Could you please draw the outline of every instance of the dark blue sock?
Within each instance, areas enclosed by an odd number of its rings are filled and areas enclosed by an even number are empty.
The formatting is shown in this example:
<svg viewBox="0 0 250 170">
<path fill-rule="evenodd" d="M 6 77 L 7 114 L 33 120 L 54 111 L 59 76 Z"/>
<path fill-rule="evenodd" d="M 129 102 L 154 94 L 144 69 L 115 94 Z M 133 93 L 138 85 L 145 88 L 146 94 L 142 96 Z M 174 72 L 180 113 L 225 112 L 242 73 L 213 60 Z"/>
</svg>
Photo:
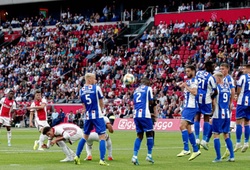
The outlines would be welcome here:
<svg viewBox="0 0 250 170">
<path fill-rule="evenodd" d="M 134 156 L 137 156 L 138 154 L 138 152 L 140 148 L 141 143 L 141 139 L 137 138 L 136 139 L 134 143 Z"/>
<path fill-rule="evenodd" d="M 76 156 L 80 157 L 82 151 L 85 143 L 87 141 L 83 138 L 81 139 L 80 140 L 78 144 L 76 152 Z"/>
<path fill-rule="evenodd" d="M 234 158 L 234 155 L 233 146 L 232 142 L 230 138 L 227 138 L 225 141 L 228 149 L 230 153 L 230 158 Z"/>
<path fill-rule="evenodd" d="M 237 124 L 236 127 L 236 142 L 239 143 L 241 142 L 242 128 L 243 127 L 239 124 Z"/>
<path fill-rule="evenodd" d="M 182 131 L 182 137 L 184 148 L 185 151 L 189 151 L 189 147 L 188 142 L 189 137 L 187 129 L 183 130 Z"/>
<path fill-rule="evenodd" d="M 195 124 L 194 125 L 195 135 L 196 139 L 199 139 L 200 127 L 200 123 L 201 122 L 197 121 L 193 123 Z"/>
<path fill-rule="evenodd" d="M 148 154 L 152 154 L 152 149 L 154 145 L 153 137 L 148 137 L 147 140 L 147 142 Z"/>
<path fill-rule="evenodd" d="M 193 152 L 197 152 L 198 150 L 198 146 L 197 146 L 195 138 L 194 133 L 190 133 L 189 136 L 189 140 L 193 148 Z"/>
<path fill-rule="evenodd" d="M 210 126 L 209 122 L 204 122 L 203 129 L 203 138 L 202 138 L 205 142 L 207 139 L 207 137 L 209 132 Z"/>
<path fill-rule="evenodd" d="M 106 151 L 106 144 L 105 140 L 100 140 L 99 145 L 100 156 L 100 160 L 103 160 L 104 162 Z"/>
<path fill-rule="evenodd" d="M 249 141 L 249 125 L 245 125 L 244 128 L 245 139 L 245 143 L 248 143 Z"/>
<path fill-rule="evenodd" d="M 219 138 L 215 138 L 214 141 L 214 147 L 216 152 L 217 158 L 215 159 L 221 159 L 221 154 L 220 149 L 221 145 L 220 147 L 220 142 Z"/>
<path fill-rule="evenodd" d="M 209 129 L 206 140 L 207 144 L 210 140 L 212 135 L 212 125 L 210 123 Z"/>
</svg>

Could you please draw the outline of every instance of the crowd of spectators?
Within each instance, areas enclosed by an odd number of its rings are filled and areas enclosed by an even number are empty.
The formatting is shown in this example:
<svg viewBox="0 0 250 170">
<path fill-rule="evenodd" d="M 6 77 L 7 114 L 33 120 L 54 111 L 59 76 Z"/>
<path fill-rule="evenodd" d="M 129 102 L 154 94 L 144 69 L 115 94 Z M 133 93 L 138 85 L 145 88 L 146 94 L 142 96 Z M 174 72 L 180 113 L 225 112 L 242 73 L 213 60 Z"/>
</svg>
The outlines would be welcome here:
<svg viewBox="0 0 250 170">
<path fill-rule="evenodd" d="M 95 11 L 91 14 L 79 13 L 73 11 L 75 10 L 68 8 L 61 12 L 60 16 L 45 16 L 42 12 L 38 15 L 27 17 L 22 17 L 16 16 L 1 22 L 3 28 L 8 28 L 11 30 L 14 28 L 21 28 L 25 26 L 49 26 L 59 24 L 59 23 L 64 24 L 78 24 L 82 22 L 87 22 L 92 23 L 112 21 L 116 22 L 122 19 L 130 20 L 133 14 L 133 20 L 141 20 L 142 15 L 146 15 L 148 11 L 144 11 L 147 9 L 141 8 L 132 8 L 128 9 L 126 8 L 122 11 L 118 10 L 115 5 L 107 5 L 100 11 Z M 162 12 L 167 13 L 165 12 L 185 11 L 202 10 L 204 5 L 204 9 L 208 9 L 213 8 L 213 6 L 210 1 L 204 3 L 200 2 L 196 3 L 193 0 L 187 3 L 183 3 L 179 4 L 178 1 L 170 1 L 166 4 L 162 5 L 156 5 L 157 12 Z M 10 30 L 10 35 L 12 32 Z"/>
<path fill-rule="evenodd" d="M 60 16 L 45 16 L 42 12 L 38 15 L 27 17 L 21 17 L 23 18 L 18 17 L 14 17 L 10 20 L 2 21 L 2 27 L 11 29 L 16 28 L 30 27 L 39 26 L 51 26 L 59 24 L 69 24 L 67 25 L 75 24 L 79 24 L 85 22 L 92 23 L 112 21 L 114 22 L 119 21 L 120 17 L 121 16 L 117 15 L 117 11 L 115 11 L 114 6 L 105 6 L 102 12 L 96 11 L 89 15 L 85 15 L 81 13 L 77 13 L 68 9 L 62 11 Z"/>
<path fill-rule="evenodd" d="M 135 63 L 133 64 L 137 67 L 140 67 L 140 71 L 144 72 L 143 76 L 146 76 L 152 80 L 154 92 L 156 97 L 160 102 L 160 117 L 166 117 L 171 118 L 180 111 L 182 104 L 182 93 L 177 85 L 179 81 L 184 81 L 184 66 L 191 64 L 196 66 L 197 70 L 203 69 L 205 61 L 210 60 L 215 63 L 215 69 L 218 70 L 221 63 L 225 62 L 229 64 L 233 76 L 236 80 L 241 65 L 249 63 L 249 53 L 248 51 L 250 47 L 249 40 L 250 19 L 248 19 L 244 16 L 237 18 L 237 21 L 224 22 L 222 18 L 218 20 L 212 20 L 207 21 L 203 20 L 192 23 L 187 23 L 183 20 L 179 21 L 171 21 L 168 23 L 162 22 L 151 30 L 145 31 L 141 38 L 134 43 L 131 47 L 134 52 L 131 56 Z M 142 76 L 135 71 L 134 74 L 138 79 Z M 146 69 L 142 68 L 147 64 Z"/>
<path fill-rule="evenodd" d="M 84 76 L 86 72 L 91 72 L 97 74 L 97 82 L 103 90 L 104 96 L 105 111 L 107 115 L 112 115 L 116 117 L 132 117 L 132 94 L 134 89 L 139 86 L 141 77 L 148 77 L 151 81 L 155 99 L 159 101 L 159 118 L 173 118 L 179 115 L 183 100 L 183 94 L 177 84 L 185 79 L 184 68 L 186 64 L 196 64 L 197 70 L 202 69 L 205 61 L 210 60 L 215 61 L 217 68 L 223 62 L 227 62 L 230 66 L 234 78 L 236 79 L 241 65 L 248 62 L 249 36 L 250 20 L 243 16 L 235 21 L 225 22 L 221 19 L 217 21 L 213 20 L 207 21 L 203 20 L 192 23 L 186 23 L 184 20 L 180 21 L 161 22 L 159 25 L 153 26 L 150 30 L 146 30 L 142 36 L 131 44 L 129 48 L 121 46 L 117 46 L 112 38 L 117 32 L 125 26 L 121 21 L 114 25 L 102 26 L 94 28 L 88 21 L 83 21 L 76 25 L 58 23 L 55 28 L 49 29 L 42 24 L 37 27 L 27 24 L 23 25 L 23 35 L 18 44 L 7 47 L 2 47 L 0 54 L 0 97 L 4 96 L 4 90 L 8 88 L 13 88 L 16 92 L 15 96 L 18 102 L 30 102 L 33 98 L 34 89 L 41 89 L 45 98 L 52 103 L 80 103 L 79 94 L 79 90 L 84 83 Z M 121 80 L 126 73 L 130 73 L 134 75 L 136 80 L 132 86 L 127 87 L 123 85 Z M 108 53 L 103 53 L 103 46 L 105 41 L 110 38 L 114 44 L 109 47 Z M 81 123 L 81 116 L 69 117 L 70 114 L 66 113 L 70 122 Z M 87 56 L 93 54 L 97 56 L 96 60 L 88 60 Z"/>
</svg>

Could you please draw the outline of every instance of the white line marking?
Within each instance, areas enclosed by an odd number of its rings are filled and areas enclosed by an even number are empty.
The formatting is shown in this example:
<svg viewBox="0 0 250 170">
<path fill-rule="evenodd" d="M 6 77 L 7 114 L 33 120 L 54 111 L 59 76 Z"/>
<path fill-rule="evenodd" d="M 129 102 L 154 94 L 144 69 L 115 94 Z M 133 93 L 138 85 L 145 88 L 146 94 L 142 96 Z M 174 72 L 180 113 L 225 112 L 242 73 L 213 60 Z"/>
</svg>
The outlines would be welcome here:
<svg viewBox="0 0 250 170">
<path fill-rule="evenodd" d="M 1 150 L 0 151 L 0 152 L 11 153 L 21 152 L 26 153 L 30 153 L 32 152 L 37 153 L 52 152 L 63 152 L 60 150 L 49 149 L 44 151 L 30 150 L 20 150 L 16 149 L 12 150 L 7 150 L 3 149 Z M 168 149 L 166 150 L 180 149 L 184 147 L 156 147 L 152 149 L 155 150 L 162 150 L 165 149 L 163 150 Z M 133 150 L 133 147 L 129 148 L 115 148 L 111 149 L 114 151 L 129 151 Z M 147 148 L 145 147 L 141 147 L 140 150 L 146 150 Z M 85 149 L 84 150 L 85 152 Z"/>
</svg>

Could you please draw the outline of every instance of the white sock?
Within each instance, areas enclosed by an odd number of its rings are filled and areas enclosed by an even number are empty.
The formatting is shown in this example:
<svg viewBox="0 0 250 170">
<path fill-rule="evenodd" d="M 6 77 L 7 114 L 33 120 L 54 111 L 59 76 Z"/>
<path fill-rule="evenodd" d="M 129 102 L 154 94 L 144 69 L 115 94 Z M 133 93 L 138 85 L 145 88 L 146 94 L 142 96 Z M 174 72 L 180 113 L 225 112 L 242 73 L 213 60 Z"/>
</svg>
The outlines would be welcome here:
<svg viewBox="0 0 250 170">
<path fill-rule="evenodd" d="M 88 144 L 87 142 L 86 148 L 87 156 L 91 156 L 92 154 L 92 144 Z"/>
<path fill-rule="evenodd" d="M 46 135 L 40 134 L 39 141 L 38 140 L 39 146 L 39 148 L 41 148 L 46 138 L 47 140 L 48 137 Z"/>
<path fill-rule="evenodd" d="M 66 156 L 66 157 L 71 158 L 72 158 L 71 154 L 67 146 L 64 141 L 60 141 L 56 143 L 62 148 L 62 150 Z"/>
<path fill-rule="evenodd" d="M 74 158 L 75 154 L 73 150 L 72 150 L 66 145 L 71 157 Z"/>
<path fill-rule="evenodd" d="M 8 143 L 11 143 L 11 139 L 12 135 L 11 131 L 7 131 L 7 137 Z"/>
<path fill-rule="evenodd" d="M 108 136 L 107 140 L 106 141 L 107 148 L 108 152 L 108 156 L 111 157 L 112 157 L 112 142 L 110 137 Z"/>
</svg>

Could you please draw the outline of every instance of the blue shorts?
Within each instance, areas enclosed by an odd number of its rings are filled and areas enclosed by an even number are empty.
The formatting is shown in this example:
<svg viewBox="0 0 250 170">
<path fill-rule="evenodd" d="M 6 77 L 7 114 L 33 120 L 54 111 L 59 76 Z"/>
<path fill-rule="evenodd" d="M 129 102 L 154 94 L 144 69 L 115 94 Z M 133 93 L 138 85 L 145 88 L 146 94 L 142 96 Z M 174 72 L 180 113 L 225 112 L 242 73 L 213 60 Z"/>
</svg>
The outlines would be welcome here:
<svg viewBox="0 0 250 170">
<path fill-rule="evenodd" d="M 95 119 L 85 120 L 84 125 L 84 134 L 89 135 L 91 131 L 95 128 L 96 133 L 99 135 L 105 134 L 106 132 L 106 125 L 104 119 L 105 118 L 99 118 Z"/>
<path fill-rule="evenodd" d="M 134 118 L 134 122 L 136 126 L 136 131 L 137 133 L 144 132 L 153 131 L 153 122 L 151 118 Z"/>
<path fill-rule="evenodd" d="M 245 118 L 245 119 L 250 120 L 250 106 L 247 106 L 237 105 L 236 112 L 236 119 Z"/>
<path fill-rule="evenodd" d="M 196 108 L 184 108 L 184 111 L 183 109 L 181 119 L 186 121 L 190 123 L 188 124 L 194 124 L 194 119 L 198 109 Z"/>
<path fill-rule="evenodd" d="M 230 133 L 230 121 L 229 117 L 228 119 L 219 119 L 213 118 L 212 123 L 212 132 L 214 133 L 221 134 L 219 133 L 223 133 L 227 134 L 225 133 Z"/>
<path fill-rule="evenodd" d="M 212 113 L 212 104 L 202 104 L 198 103 L 198 109 L 197 113 L 201 113 L 205 115 L 211 115 Z"/>
</svg>

